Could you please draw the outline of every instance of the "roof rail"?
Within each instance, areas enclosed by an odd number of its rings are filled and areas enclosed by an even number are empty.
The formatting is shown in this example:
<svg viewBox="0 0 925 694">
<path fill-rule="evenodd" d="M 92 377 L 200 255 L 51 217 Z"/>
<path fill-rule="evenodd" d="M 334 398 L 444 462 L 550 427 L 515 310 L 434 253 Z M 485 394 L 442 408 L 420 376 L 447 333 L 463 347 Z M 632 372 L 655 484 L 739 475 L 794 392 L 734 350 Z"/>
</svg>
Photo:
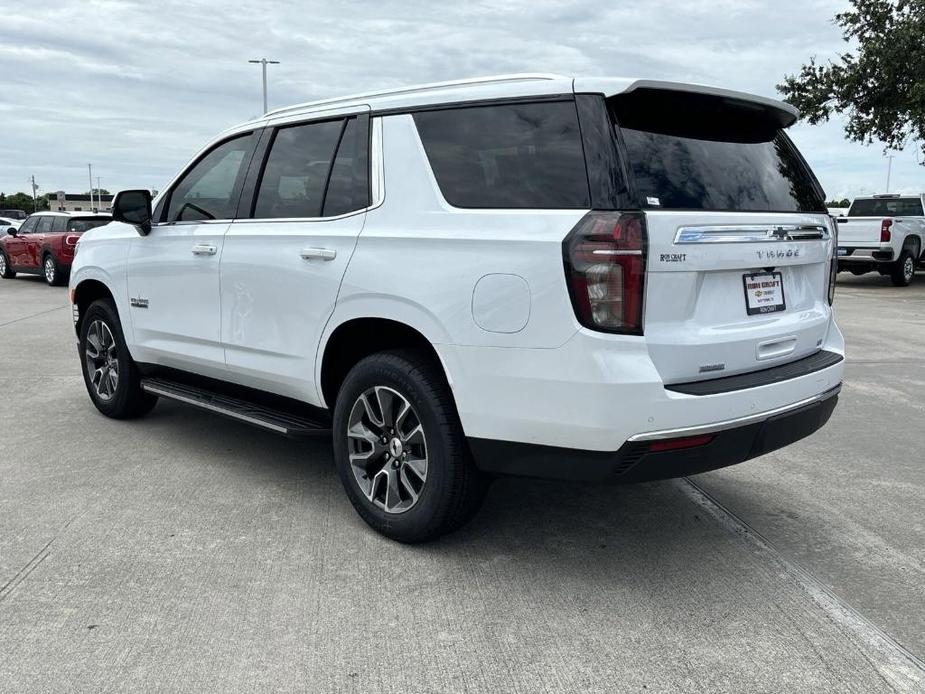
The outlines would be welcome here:
<svg viewBox="0 0 925 694">
<path fill-rule="evenodd" d="M 562 79 L 566 76 L 550 73 L 523 73 L 488 76 L 402 87 L 385 90 L 301 103 L 265 112 L 264 117 L 276 116 L 285 113 L 324 105 L 328 106 L 365 99 L 387 96 L 395 96 L 458 87 L 497 83 Z"/>
</svg>

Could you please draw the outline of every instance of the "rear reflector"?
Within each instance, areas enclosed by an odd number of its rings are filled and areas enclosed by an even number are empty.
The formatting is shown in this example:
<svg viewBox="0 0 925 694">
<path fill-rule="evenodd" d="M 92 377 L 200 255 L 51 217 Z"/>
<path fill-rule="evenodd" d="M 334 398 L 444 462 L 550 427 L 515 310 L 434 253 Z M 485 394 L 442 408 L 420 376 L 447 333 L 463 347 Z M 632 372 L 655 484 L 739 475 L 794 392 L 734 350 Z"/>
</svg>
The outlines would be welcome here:
<svg viewBox="0 0 925 694">
<path fill-rule="evenodd" d="M 624 213 L 591 211 L 584 216 L 562 243 L 567 281 L 576 317 L 583 326 L 599 331 L 641 335 L 647 238 L 644 215 L 639 212 Z"/>
<path fill-rule="evenodd" d="M 692 448 L 702 446 L 711 442 L 716 436 L 709 434 L 707 435 L 702 435 L 655 441 L 650 443 L 649 448 L 649 452 L 655 452 L 677 450 Z"/>
</svg>

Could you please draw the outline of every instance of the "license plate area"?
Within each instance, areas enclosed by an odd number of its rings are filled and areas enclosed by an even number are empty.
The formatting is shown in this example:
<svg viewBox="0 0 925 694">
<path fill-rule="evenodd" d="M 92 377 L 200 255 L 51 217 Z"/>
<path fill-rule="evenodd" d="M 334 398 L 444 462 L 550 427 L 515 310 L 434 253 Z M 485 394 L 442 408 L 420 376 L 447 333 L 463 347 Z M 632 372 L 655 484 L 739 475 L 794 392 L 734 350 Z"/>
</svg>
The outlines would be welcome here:
<svg viewBox="0 0 925 694">
<path fill-rule="evenodd" d="M 743 275 L 743 282 L 747 315 L 765 314 L 782 311 L 786 308 L 781 272 L 764 272 Z"/>
</svg>

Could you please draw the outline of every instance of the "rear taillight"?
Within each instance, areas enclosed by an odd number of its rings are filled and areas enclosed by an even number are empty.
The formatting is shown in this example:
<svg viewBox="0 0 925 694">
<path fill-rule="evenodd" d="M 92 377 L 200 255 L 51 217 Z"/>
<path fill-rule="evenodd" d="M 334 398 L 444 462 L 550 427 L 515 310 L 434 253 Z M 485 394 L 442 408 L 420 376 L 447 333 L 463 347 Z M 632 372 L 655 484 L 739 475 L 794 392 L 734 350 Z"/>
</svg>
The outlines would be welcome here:
<svg viewBox="0 0 925 694">
<path fill-rule="evenodd" d="M 65 236 L 64 243 L 69 246 L 76 246 L 77 243 L 80 237 L 79 235 L 71 234 Z"/>
<path fill-rule="evenodd" d="M 881 243 L 887 243 L 891 241 L 891 228 L 893 223 L 893 219 L 883 219 L 881 225 L 880 235 L 880 239 Z"/>
<path fill-rule="evenodd" d="M 647 239 L 644 215 L 640 212 L 625 213 L 592 211 L 586 214 L 566 238 L 563 244 L 565 269 L 573 306 L 579 322 L 587 328 L 609 332 L 641 335 Z"/>
</svg>

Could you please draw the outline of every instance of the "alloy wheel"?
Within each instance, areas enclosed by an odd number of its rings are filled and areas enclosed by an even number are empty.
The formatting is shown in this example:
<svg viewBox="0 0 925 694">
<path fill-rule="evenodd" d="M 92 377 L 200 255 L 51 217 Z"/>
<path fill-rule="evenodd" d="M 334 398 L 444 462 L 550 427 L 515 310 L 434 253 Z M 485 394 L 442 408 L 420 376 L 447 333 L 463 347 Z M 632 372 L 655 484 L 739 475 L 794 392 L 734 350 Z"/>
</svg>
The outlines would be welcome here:
<svg viewBox="0 0 925 694">
<path fill-rule="evenodd" d="M 903 267 L 903 274 L 906 281 L 911 281 L 914 275 L 915 269 L 915 261 L 911 256 L 907 256 L 904 262 Z"/>
<path fill-rule="evenodd" d="M 95 320 L 89 327 L 86 338 L 85 357 L 90 382 L 98 398 L 103 401 L 108 401 L 115 395 L 119 379 L 119 366 L 115 341 L 108 325 L 103 320 Z"/>
<path fill-rule="evenodd" d="M 361 491 L 371 503 L 388 513 L 396 514 L 405 512 L 417 503 L 427 479 L 428 463 L 426 438 L 421 420 L 408 400 L 394 389 L 383 386 L 376 386 L 363 392 L 354 403 L 348 420 L 347 435 L 348 453 L 352 471 Z"/>
<path fill-rule="evenodd" d="M 6 258 L 4 254 L 0 252 L 0 275 L 2 275 L 6 273 Z"/>
<path fill-rule="evenodd" d="M 46 256 L 44 263 L 44 272 L 46 280 L 50 284 L 54 282 L 56 272 L 54 260 L 51 256 Z"/>
</svg>

